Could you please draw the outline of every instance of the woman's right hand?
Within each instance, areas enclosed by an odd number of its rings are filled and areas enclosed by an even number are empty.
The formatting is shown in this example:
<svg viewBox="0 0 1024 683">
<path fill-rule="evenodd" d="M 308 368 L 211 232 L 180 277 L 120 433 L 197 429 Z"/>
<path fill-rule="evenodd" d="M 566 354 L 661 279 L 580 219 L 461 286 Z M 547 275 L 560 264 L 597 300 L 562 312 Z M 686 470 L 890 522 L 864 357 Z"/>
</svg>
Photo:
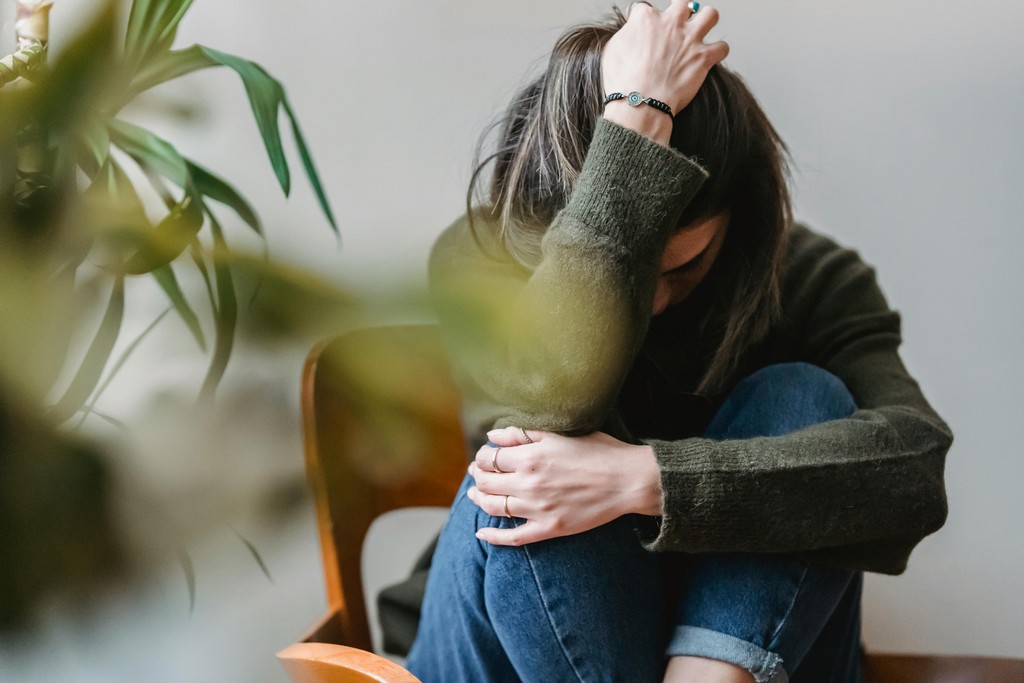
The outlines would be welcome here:
<svg viewBox="0 0 1024 683">
<path fill-rule="evenodd" d="M 724 41 L 705 44 L 704 40 L 719 18 L 717 10 L 711 7 L 703 7 L 694 15 L 684 0 L 672 0 L 668 9 L 661 11 L 645 3 L 633 3 L 626 24 L 607 42 L 602 54 L 601 65 L 604 93 L 638 91 L 645 97 L 652 97 L 667 103 L 676 115 L 694 99 L 712 66 L 723 60 L 728 55 L 729 47 Z M 604 116 L 614 121 L 635 111 L 647 110 L 665 119 L 665 114 L 647 106 L 631 107 L 624 99 L 608 103 Z"/>
</svg>

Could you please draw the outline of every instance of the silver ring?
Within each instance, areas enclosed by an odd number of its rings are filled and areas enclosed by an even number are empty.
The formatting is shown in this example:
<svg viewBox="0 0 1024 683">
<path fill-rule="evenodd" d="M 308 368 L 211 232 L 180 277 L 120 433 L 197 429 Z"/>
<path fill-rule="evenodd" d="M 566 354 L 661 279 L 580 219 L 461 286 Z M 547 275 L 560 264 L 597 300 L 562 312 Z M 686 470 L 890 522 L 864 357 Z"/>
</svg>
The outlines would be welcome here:
<svg viewBox="0 0 1024 683">
<path fill-rule="evenodd" d="M 508 518 L 512 517 L 509 511 L 508 505 L 509 495 L 505 494 L 503 504 L 505 516 Z"/>
<path fill-rule="evenodd" d="M 529 436 L 524 428 L 520 427 L 518 428 L 521 432 L 523 437 L 527 442 L 528 443 L 534 443 L 534 442 Z"/>
<path fill-rule="evenodd" d="M 645 0 L 636 0 L 630 4 L 627 10 L 627 19 L 631 12 L 634 5 L 639 4 L 645 4 L 653 7 L 652 3 Z"/>
<path fill-rule="evenodd" d="M 687 7 L 690 9 L 692 14 L 696 14 L 700 9 L 701 6 L 699 2 L 693 1 L 687 3 Z"/>
<path fill-rule="evenodd" d="M 497 460 L 498 454 L 502 447 L 495 447 L 495 451 L 492 457 L 492 468 L 494 472 L 501 473 L 506 473 L 499 468 L 497 464 Z"/>
</svg>

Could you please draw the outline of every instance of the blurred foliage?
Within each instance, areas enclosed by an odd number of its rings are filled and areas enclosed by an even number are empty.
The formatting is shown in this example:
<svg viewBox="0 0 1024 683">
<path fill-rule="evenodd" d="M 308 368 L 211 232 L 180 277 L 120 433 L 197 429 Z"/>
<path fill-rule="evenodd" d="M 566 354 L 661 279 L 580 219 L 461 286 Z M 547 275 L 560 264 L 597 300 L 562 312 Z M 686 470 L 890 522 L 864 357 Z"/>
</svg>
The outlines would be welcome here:
<svg viewBox="0 0 1024 683">
<path fill-rule="evenodd" d="M 170 142 L 120 117 L 123 108 L 148 89 L 205 68 L 226 67 L 240 76 L 273 171 L 285 195 L 291 191 L 291 175 L 279 126 L 280 114 L 287 120 L 304 169 L 332 231 L 339 233 L 311 155 L 283 87 L 261 67 L 249 61 L 202 46 L 173 50 L 178 27 L 192 0 L 133 0 L 126 25 L 118 19 L 118 0 L 102 0 L 90 22 L 50 59 L 33 58 L 22 78 L 0 87 L 0 555 L 0 627 L 23 622 L 37 599 L 59 587 L 71 587 L 117 565 L 121 553 L 108 513 L 111 476 L 96 446 L 86 444 L 68 430 L 69 419 L 80 422 L 140 340 L 171 310 L 186 324 L 201 351 L 213 347 L 200 395 L 209 399 L 224 375 L 239 327 L 239 279 L 257 282 L 269 301 L 266 329 L 289 328 L 314 320 L 338 322 L 354 302 L 334 287 L 305 273 L 232 251 L 214 208 L 227 209 L 262 239 L 264 229 L 253 207 L 231 184 L 182 154 Z M 111 356 L 121 335 L 127 287 L 138 277 L 152 277 L 167 296 L 168 308 L 117 360 Z M 208 342 L 198 310 L 178 281 L 185 271 L 203 283 L 212 317 L 213 343 Z"/>
</svg>

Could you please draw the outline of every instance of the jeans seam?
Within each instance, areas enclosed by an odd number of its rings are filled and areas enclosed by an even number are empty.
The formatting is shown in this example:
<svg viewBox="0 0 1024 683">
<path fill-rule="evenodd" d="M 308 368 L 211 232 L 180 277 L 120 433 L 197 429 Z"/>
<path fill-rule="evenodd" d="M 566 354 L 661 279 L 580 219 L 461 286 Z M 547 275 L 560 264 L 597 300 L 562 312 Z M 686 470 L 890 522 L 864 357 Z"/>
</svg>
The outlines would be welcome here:
<svg viewBox="0 0 1024 683">
<path fill-rule="evenodd" d="M 535 569 L 533 559 L 526 544 L 521 547 L 526 556 L 529 567 L 546 617 L 559 648 L 565 658 L 566 662 L 579 682 L 583 683 L 583 679 L 573 662 L 569 654 L 561 636 L 556 626 L 540 584 L 539 578 Z"/>
<path fill-rule="evenodd" d="M 805 562 L 802 574 L 791 599 L 790 604 L 771 635 L 766 646 L 769 650 L 773 649 L 777 638 L 784 625 L 792 613 L 803 588 L 810 568 L 809 564 Z"/>
</svg>

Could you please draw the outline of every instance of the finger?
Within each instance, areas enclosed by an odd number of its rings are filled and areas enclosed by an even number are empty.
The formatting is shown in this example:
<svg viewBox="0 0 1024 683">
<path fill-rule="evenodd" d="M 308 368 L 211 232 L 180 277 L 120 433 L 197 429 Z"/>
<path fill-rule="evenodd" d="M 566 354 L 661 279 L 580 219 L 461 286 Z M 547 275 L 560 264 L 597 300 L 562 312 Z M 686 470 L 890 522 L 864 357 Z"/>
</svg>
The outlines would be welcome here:
<svg viewBox="0 0 1024 683">
<path fill-rule="evenodd" d="M 656 11 L 656 10 L 651 3 L 644 0 L 638 0 L 631 3 L 627 10 L 627 16 L 626 14 L 627 21 L 632 16 L 634 11 Z"/>
<path fill-rule="evenodd" d="M 724 60 L 728 55 L 730 51 L 729 45 L 724 41 L 718 41 L 718 42 L 707 44 L 707 54 L 710 64 L 716 64 Z"/>
<path fill-rule="evenodd" d="M 702 6 L 697 13 L 692 16 L 687 25 L 695 33 L 693 34 L 702 41 L 717 24 L 719 20 L 719 13 L 717 9 L 713 7 Z"/>
<path fill-rule="evenodd" d="M 517 491 L 515 487 L 510 485 L 515 477 L 510 477 L 508 473 L 504 474 L 482 470 L 475 463 L 471 463 L 469 470 L 469 474 L 473 477 L 477 489 L 483 493 L 495 495 L 502 495 L 506 494 L 515 495 Z"/>
<path fill-rule="evenodd" d="M 473 486 L 468 489 L 466 494 L 469 499 L 486 513 L 494 517 L 501 517 L 524 518 L 529 506 L 523 501 L 512 496 L 507 498 L 507 515 L 506 511 L 506 495 L 494 495 L 482 493 L 477 487 Z"/>
<path fill-rule="evenodd" d="M 486 527 L 479 529 L 476 533 L 476 537 L 481 540 L 495 545 L 510 546 L 519 546 L 544 540 L 557 536 L 539 523 L 532 521 L 528 521 L 518 527 L 505 529 L 492 527 Z"/>
<path fill-rule="evenodd" d="M 495 446 L 486 444 L 477 451 L 474 461 L 480 470 L 487 472 L 509 473 L 515 471 L 515 463 L 518 459 L 515 455 L 515 448 L 511 447 Z"/>
<path fill-rule="evenodd" d="M 691 17 L 692 13 L 688 0 L 672 0 L 671 4 L 664 14 L 668 16 L 670 15 L 675 17 L 681 22 L 685 22 Z"/>
<path fill-rule="evenodd" d="M 529 444 L 542 439 L 539 432 L 534 432 L 513 426 L 500 429 L 488 431 L 487 435 L 490 441 L 495 445 L 506 447 Z"/>
</svg>

